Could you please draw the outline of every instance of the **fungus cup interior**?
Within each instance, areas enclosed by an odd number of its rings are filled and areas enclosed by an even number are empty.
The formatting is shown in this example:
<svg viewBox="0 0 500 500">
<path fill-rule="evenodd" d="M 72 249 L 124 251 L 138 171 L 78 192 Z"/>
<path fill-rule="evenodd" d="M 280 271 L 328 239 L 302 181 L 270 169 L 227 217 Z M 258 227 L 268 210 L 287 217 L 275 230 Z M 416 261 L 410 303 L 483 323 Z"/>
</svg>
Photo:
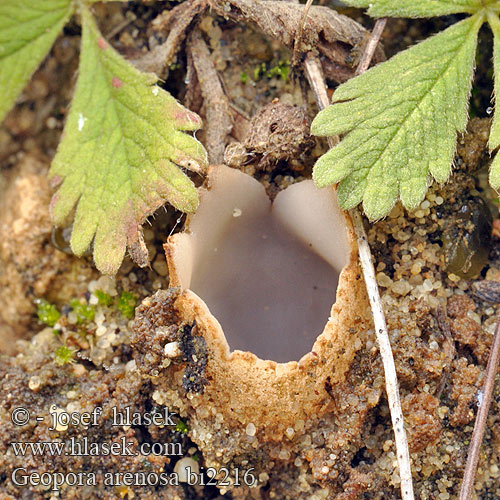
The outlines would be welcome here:
<svg viewBox="0 0 500 500">
<path fill-rule="evenodd" d="M 336 297 L 336 291 L 340 272 L 349 260 L 350 248 L 344 215 L 338 208 L 334 188 L 317 189 L 312 181 L 303 181 L 292 185 L 280 192 L 272 204 L 260 182 L 241 172 L 224 166 L 216 166 L 209 171 L 208 189 L 201 191 L 198 211 L 188 219 L 186 231 L 170 237 L 166 246 L 171 284 L 184 290 L 189 289 L 202 299 L 220 324 L 231 350 L 250 351 L 260 358 L 283 362 L 298 360 L 312 349 L 313 344 L 327 322 Z"/>
</svg>

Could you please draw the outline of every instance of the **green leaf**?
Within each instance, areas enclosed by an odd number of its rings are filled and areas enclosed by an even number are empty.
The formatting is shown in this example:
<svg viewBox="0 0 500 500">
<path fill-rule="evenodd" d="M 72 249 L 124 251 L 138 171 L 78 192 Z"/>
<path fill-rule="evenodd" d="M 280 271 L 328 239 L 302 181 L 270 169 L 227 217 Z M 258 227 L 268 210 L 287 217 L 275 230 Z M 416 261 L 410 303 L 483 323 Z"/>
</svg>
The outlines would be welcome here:
<svg viewBox="0 0 500 500">
<path fill-rule="evenodd" d="M 319 188 L 341 181 L 338 190 L 339 204 L 345 209 L 351 209 L 362 201 L 365 212 L 371 220 L 381 219 L 389 212 L 399 195 L 404 206 L 412 210 L 424 197 L 430 180 L 429 173 L 439 182 L 444 182 L 448 177 L 456 143 L 456 132 L 465 130 L 467 118 L 467 102 L 471 84 L 478 31 L 483 21 L 482 16 L 473 16 L 458 23 L 340 86 L 333 95 L 333 104 L 318 114 L 311 125 L 312 134 L 324 136 L 347 133 L 342 141 L 319 159 L 314 168 L 313 177 Z"/>
<path fill-rule="evenodd" d="M 488 21 L 494 36 L 494 48 L 493 52 L 494 70 L 494 92 L 496 100 L 495 106 L 495 110 L 490 131 L 489 142 L 489 148 L 491 152 L 500 146 L 500 113 L 498 109 L 498 101 L 500 93 L 500 21 L 496 15 L 489 14 L 488 17 Z M 490 167 L 489 182 L 494 189 L 499 190 L 500 188 L 500 155 L 497 153 Z"/>
<path fill-rule="evenodd" d="M 0 122 L 2 121 L 31 76 L 42 60 L 49 51 L 55 39 L 71 15 L 73 6 L 71 0 L 0 0 L 0 92 L 2 96 L 0 103 Z"/>
<path fill-rule="evenodd" d="M 56 183 L 63 182 L 51 201 L 52 217 L 56 225 L 64 224 L 76 205 L 76 212 L 70 244 L 74 253 L 81 256 L 94 241 L 94 258 L 97 268 L 106 275 L 115 273 L 122 261 L 127 244 L 131 247 L 143 244 L 140 226 L 146 218 L 167 201 L 183 212 L 193 212 L 198 206 L 197 190 L 191 180 L 179 169 L 178 165 L 200 172 L 206 167 L 207 157 L 203 146 L 190 135 L 182 132 L 196 130 L 202 125 L 199 117 L 182 106 L 168 93 L 156 86 L 157 75 L 141 73 L 119 55 L 102 37 L 89 10 L 82 6 L 82 41 L 79 74 L 74 97 L 61 142 L 51 168 L 50 175 Z"/>
<path fill-rule="evenodd" d="M 460 13 L 473 13 L 477 12 L 489 4 L 494 4 L 498 0 L 342 0 L 346 4 L 355 7 L 368 9 L 367 13 L 373 17 L 403 17 L 416 18 L 438 16 Z"/>
</svg>

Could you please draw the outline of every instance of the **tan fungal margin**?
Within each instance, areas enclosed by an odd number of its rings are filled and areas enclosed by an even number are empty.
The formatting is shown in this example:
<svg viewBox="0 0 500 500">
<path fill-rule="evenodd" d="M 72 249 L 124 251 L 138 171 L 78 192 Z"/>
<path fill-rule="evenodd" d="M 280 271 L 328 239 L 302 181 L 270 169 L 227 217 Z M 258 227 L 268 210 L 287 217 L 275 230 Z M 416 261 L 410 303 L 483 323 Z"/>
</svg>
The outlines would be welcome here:
<svg viewBox="0 0 500 500">
<path fill-rule="evenodd" d="M 260 183 L 239 171 L 223 166 L 211 167 L 208 176 L 207 189 L 201 190 L 199 211 L 188 219 L 185 232 L 171 236 L 165 246 L 171 285 L 180 287 L 181 292 L 176 302 L 176 307 L 182 319 L 189 322 L 196 320 L 198 334 L 203 336 L 207 342 L 208 358 L 206 377 L 208 381 L 203 396 L 227 419 L 245 425 L 253 422 L 258 432 L 268 439 L 280 439 L 286 429 L 311 418 L 320 418 L 331 409 L 331 399 L 326 389 L 343 381 L 360 343 L 358 333 L 372 327 L 370 309 L 357 257 L 356 240 L 349 217 L 338 210 L 334 189 L 317 190 L 310 180 L 295 184 L 280 192 L 273 205 L 273 210 L 282 203 L 286 212 L 296 210 L 305 214 L 302 220 L 294 215 L 290 223 L 311 248 L 333 266 L 338 264 L 340 273 L 335 301 L 311 350 L 297 361 L 283 363 L 261 359 L 249 351 L 231 350 L 221 325 L 202 298 L 189 288 L 203 255 L 201 247 L 213 245 L 223 236 L 223 217 L 235 218 L 234 209 L 244 212 L 254 205 L 261 206 L 266 204 L 251 197 L 253 191 L 264 190 Z M 328 234 L 335 239 L 340 255 L 328 251 Z M 306 198 L 306 208 L 297 205 L 301 196 Z M 317 228 L 311 223 L 312 217 L 320 222 Z M 288 190 L 296 191 L 287 202 Z"/>
</svg>

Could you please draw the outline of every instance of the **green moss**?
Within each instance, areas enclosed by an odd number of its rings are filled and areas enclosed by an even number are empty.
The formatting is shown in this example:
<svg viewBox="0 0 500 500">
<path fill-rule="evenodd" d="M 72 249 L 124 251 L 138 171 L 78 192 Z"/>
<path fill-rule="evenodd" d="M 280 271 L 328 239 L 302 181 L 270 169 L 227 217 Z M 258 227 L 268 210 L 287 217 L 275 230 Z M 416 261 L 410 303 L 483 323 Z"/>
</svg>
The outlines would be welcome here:
<svg viewBox="0 0 500 500">
<path fill-rule="evenodd" d="M 135 310 L 137 303 L 137 299 L 135 295 L 130 292 L 123 291 L 117 300 L 116 304 L 118 309 L 122 315 L 131 320 L 134 316 Z"/>
<path fill-rule="evenodd" d="M 91 306 L 81 302 L 77 299 L 72 299 L 69 304 L 73 311 L 76 315 L 77 319 L 77 324 L 81 324 L 93 320 L 95 315 L 95 311 Z"/>
<path fill-rule="evenodd" d="M 262 63 L 262 64 L 256 67 L 253 72 L 253 77 L 254 81 L 259 81 L 262 75 L 265 71 L 266 67 L 265 68 L 265 63 Z"/>
<path fill-rule="evenodd" d="M 288 77 L 290 70 L 290 64 L 289 60 L 280 60 L 277 65 L 273 66 L 268 66 L 264 63 L 262 63 L 254 69 L 253 73 L 253 77 L 254 81 L 258 81 L 263 78 L 270 79 L 274 77 L 279 77 L 281 80 L 286 81 Z M 242 75 L 240 78 L 243 76 L 243 72 Z M 246 81 L 244 82 L 241 83 L 246 83 Z"/>
<path fill-rule="evenodd" d="M 94 293 L 98 300 L 99 305 L 105 306 L 108 307 L 112 305 L 113 303 L 113 298 L 108 294 L 101 290 L 96 290 Z"/>
<path fill-rule="evenodd" d="M 248 81 L 248 73 L 247 75 L 246 71 L 242 71 L 240 75 L 240 80 L 242 84 L 246 84 Z"/>
<path fill-rule="evenodd" d="M 60 366 L 70 363 L 74 363 L 74 354 L 77 351 L 64 345 L 56 349 L 54 356 L 54 362 Z"/>
<path fill-rule="evenodd" d="M 57 322 L 60 317 L 60 314 L 55 305 L 51 304 L 45 299 L 39 299 L 36 301 L 37 305 L 37 315 L 40 321 L 48 326 L 54 326 Z"/>
<path fill-rule="evenodd" d="M 284 61 L 280 60 L 277 65 L 269 69 L 266 73 L 266 78 L 278 77 L 285 82 L 287 80 L 290 70 L 290 64 L 288 60 Z"/>
<path fill-rule="evenodd" d="M 189 428 L 187 424 L 181 419 L 180 418 L 176 425 L 175 430 L 184 434 L 188 434 L 187 433 L 189 430 Z"/>
</svg>

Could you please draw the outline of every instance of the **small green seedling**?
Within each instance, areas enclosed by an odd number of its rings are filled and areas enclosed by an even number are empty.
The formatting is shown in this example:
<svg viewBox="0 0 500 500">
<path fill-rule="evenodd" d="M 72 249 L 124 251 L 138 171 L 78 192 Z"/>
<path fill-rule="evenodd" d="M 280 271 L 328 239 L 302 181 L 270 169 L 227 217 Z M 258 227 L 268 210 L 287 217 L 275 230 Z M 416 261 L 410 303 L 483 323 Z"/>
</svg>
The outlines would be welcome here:
<svg viewBox="0 0 500 500">
<path fill-rule="evenodd" d="M 74 356 L 77 351 L 64 345 L 57 348 L 54 353 L 54 361 L 57 365 L 61 366 L 74 363 Z"/>
<path fill-rule="evenodd" d="M 189 430 L 188 426 L 183 420 L 179 418 L 175 428 L 175 431 L 185 434 L 187 434 Z"/>
<path fill-rule="evenodd" d="M 406 17 L 417 18 L 456 14 L 470 15 L 448 28 L 338 87 L 333 95 L 332 105 L 320 112 L 313 121 L 311 132 L 320 136 L 343 135 L 342 141 L 320 158 L 314 167 L 313 178 L 319 187 L 338 183 L 338 200 L 344 210 L 352 209 L 362 201 L 364 210 L 370 220 L 377 220 L 388 214 L 398 198 L 407 209 L 415 209 L 424 198 L 432 178 L 441 183 L 448 179 L 456 146 L 457 133 L 465 132 L 468 113 L 468 105 L 476 53 L 478 32 L 486 20 L 494 34 L 494 85 L 497 96 L 500 90 L 500 0 L 343 0 L 348 5 L 368 9 L 368 14 L 377 17 Z M 500 118 L 496 109 L 489 139 L 489 147 L 492 152 L 500 145 Z M 500 155 L 493 160 L 490 172 L 490 183 L 496 189 L 500 189 Z"/>
<path fill-rule="evenodd" d="M 99 305 L 107 307 L 110 307 L 113 303 L 113 297 L 105 292 L 101 290 L 96 290 L 94 293 L 98 300 Z"/>
</svg>

